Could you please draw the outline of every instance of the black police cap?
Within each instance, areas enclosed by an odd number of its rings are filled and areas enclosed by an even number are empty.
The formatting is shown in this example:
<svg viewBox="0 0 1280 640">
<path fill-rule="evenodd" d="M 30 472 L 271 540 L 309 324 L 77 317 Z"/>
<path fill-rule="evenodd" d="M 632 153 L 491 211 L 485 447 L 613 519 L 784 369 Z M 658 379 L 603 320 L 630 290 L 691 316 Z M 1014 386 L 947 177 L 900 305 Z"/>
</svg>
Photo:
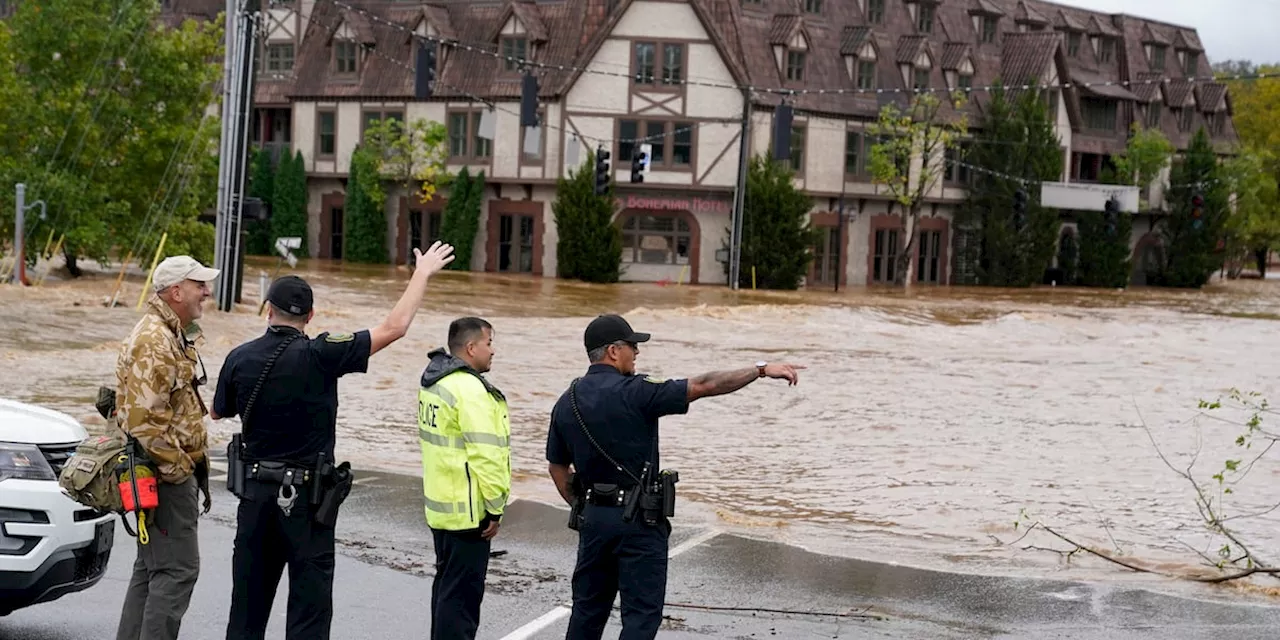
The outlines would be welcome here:
<svg viewBox="0 0 1280 640">
<path fill-rule="evenodd" d="M 300 316 L 310 313 L 313 306 L 313 294 L 308 282 L 297 276 L 290 275 L 281 277 L 273 282 L 268 291 L 268 301 L 281 310 L 290 314 Z"/>
<path fill-rule="evenodd" d="M 584 333 L 584 345 L 588 351 L 619 341 L 634 343 L 647 342 L 650 338 L 650 334 L 635 332 L 626 320 L 618 315 L 610 314 L 599 316 L 589 324 Z"/>
</svg>

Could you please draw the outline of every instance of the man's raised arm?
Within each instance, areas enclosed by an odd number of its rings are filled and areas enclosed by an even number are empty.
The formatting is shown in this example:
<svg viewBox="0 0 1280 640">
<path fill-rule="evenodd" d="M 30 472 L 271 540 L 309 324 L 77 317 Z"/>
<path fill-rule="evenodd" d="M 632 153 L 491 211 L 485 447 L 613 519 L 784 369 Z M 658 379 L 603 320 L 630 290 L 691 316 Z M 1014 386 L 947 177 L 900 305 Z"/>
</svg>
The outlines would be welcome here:
<svg viewBox="0 0 1280 640">
<path fill-rule="evenodd" d="M 416 267 L 409 284 L 401 298 L 383 322 L 370 330 L 371 347 L 369 352 L 371 356 L 405 335 L 423 301 L 429 278 L 454 260 L 453 246 L 436 241 L 425 253 L 414 247 Z"/>
<path fill-rule="evenodd" d="M 687 387 L 687 398 L 691 402 L 700 398 L 729 394 L 741 389 L 761 377 L 787 379 L 792 386 L 798 383 L 797 371 L 806 368 L 800 365 L 780 364 L 765 364 L 762 373 L 759 367 L 753 367 L 741 369 L 711 372 L 689 379 Z"/>
</svg>

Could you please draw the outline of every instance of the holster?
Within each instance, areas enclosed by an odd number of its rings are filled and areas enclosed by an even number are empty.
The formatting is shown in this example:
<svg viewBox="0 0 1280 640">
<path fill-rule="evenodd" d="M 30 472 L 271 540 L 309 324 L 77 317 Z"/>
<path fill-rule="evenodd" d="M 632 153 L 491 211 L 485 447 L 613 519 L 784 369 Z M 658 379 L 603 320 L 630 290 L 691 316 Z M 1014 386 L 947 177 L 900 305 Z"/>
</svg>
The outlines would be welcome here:
<svg viewBox="0 0 1280 640">
<path fill-rule="evenodd" d="M 227 448 L 228 469 L 227 474 L 227 489 L 234 495 L 240 498 L 244 498 L 246 494 L 244 485 L 245 473 L 245 467 L 242 456 L 242 434 L 234 434 Z"/>
<path fill-rule="evenodd" d="M 317 525 L 327 528 L 331 528 L 335 526 L 339 508 L 349 494 L 353 483 L 354 477 L 351 471 L 349 462 L 344 462 L 333 469 L 329 477 L 321 481 L 324 488 L 318 506 L 315 510 L 313 520 Z"/>
<path fill-rule="evenodd" d="M 283 462 L 267 461 L 257 461 L 248 465 L 245 478 L 272 485 L 304 486 L 311 482 L 315 472 L 305 468 Z"/>
</svg>

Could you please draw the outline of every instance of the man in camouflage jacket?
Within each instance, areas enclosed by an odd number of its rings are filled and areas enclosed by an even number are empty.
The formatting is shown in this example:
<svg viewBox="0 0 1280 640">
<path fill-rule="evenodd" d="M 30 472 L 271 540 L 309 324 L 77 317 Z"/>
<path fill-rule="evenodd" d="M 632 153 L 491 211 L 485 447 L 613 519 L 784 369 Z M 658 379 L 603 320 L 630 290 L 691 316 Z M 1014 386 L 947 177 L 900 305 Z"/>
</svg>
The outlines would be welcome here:
<svg viewBox="0 0 1280 640">
<path fill-rule="evenodd" d="M 205 493 L 205 511 L 211 506 L 208 490 L 207 434 L 203 421 L 207 411 L 197 389 L 204 376 L 194 342 L 199 332 L 192 323 L 202 316 L 202 303 L 210 297 L 209 283 L 219 275 L 219 270 L 207 268 L 189 256 L 175 256 L 160 262 L 153 275 L 154 296 L 149 300 L 146 312 L 122 345 L 117 364 L 117 415 L 119 427 L 138 442 L 158 473 L 158 507 L 147 513 L 148 544 L 139 543 L 133 574 L 125 598 L 116 640 L 176 640 L 199 574 L 199 556 L 197 536 L 198 489 Z"/>
</svg>

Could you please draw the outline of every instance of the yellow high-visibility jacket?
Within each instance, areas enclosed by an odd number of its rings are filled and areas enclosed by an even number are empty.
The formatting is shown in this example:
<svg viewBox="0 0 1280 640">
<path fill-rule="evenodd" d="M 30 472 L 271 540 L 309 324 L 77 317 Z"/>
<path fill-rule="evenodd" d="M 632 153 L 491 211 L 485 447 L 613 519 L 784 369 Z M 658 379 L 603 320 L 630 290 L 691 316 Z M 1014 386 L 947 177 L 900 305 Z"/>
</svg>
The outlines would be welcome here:
<svg viewBox="0 0 1280 640">
<path fill-rule="evenodd" d="M 430 528 L 454 531 L 477 529 L 485 519 L 500 520 L 509 498 L 511 481 L 509 416 L 505 395 L 462 361 L 439 349 L 430 353 L 431 360 L 422 377 L 419 395 L 418 423 L 423 466 L 424 511 Z"/>
</svg>

